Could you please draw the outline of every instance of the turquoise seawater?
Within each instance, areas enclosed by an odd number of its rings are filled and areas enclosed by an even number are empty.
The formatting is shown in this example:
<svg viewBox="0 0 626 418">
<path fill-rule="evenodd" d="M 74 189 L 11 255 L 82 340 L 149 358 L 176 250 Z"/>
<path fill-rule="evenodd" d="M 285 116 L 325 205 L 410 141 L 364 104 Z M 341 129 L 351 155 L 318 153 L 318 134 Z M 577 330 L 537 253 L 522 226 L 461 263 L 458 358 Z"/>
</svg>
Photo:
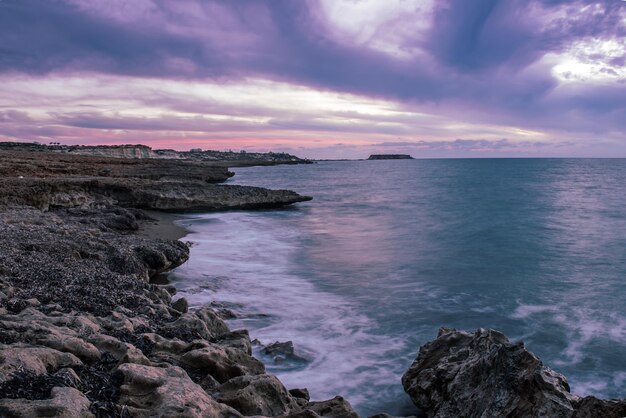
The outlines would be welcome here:
<svg viewBox="0 0 626 418">
<path fill-rule="evenodd" d="M 513 339 L 520 339 L 549 366 L 566 375 L 575 394 L 626 397 L 626 159 L 461 159 L 443 160 L 324 162 L 315 165 L 239 168 L 230 183 L 290 189 L 315 198 L 287 209 L 190 215 L 183 223 L 193 231 L 185 239 L 193 242 L 191 260 L 172 274 L 171 279 L 194 306 L 216 301 L 237 313 L 230 326 L 249 328 L 252 337 L 266 343 L 291 340 L 308 363 L 267 364 L 270 372 L 278 375 L 288 387 L 308 387 L 315 400 L 343 394 L 362 415 L 385 411 L 394 415 L 413 412 L 399 379 L 415 357 L 420 345 L 434 338 L 440 325 L 468 330 L 484 327 L 499 329 Z"/>
</svg>

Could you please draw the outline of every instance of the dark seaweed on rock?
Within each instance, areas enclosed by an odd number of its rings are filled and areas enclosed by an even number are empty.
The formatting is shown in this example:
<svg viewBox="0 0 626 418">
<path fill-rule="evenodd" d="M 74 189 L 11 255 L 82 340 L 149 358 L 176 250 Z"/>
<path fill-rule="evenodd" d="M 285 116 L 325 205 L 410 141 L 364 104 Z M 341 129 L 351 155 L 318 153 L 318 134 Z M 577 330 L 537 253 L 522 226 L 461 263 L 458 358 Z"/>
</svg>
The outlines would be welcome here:
<svg viewBox="0 0 626 418">
<path fill-rule="evenodd" d="M 28 370 L 21 369 L 11 375 L 10 379 L 0 384 L 0 398 L 6 398 L 15 399 L 22 398 L 30 400 L 49 399 L 52 388 L 58 386 L 72 386 L 73 384 L 67 376 L 56 374 L 46 374 L 38 375 Z"/>
<path fill-rule="evenodd" d="M 109 371 L 117 362 L 114 358 L 105 354 L 102 360 L 90 366 L 83 366 L 76 368 L 78 379 L 73 379 L 71 374 L 61 372 L 42 374 L 37 374 L 25 369 L 20 369 L 11 375 L 9 380 L 0 383 L 0 398 L 23 398 L 33 400 L 50 398 L 51 389 L 56 386 L 74 387 L 80 389 L 93 400 L 108 401 L 116 401 L 119 397 L 119 388 L 121 380 L 113 375 Z"/>
<path fill-rule="evenodd" d="M 27 305 L 25 300 L 36 298 L 41 304 L 54 303 L 65 309 L 91 312 L 97 315 L 107 315 L 119 305 L 138 313 L 146 304 L 147 295 L 154 287 L 147 283 L 148 276 L 181 264 L 188 259 L 188 248 L 183 243 L 175 241 L 153 241 L 133 235 L 124 235 L 114 232 L 86 228 L 80 217 L 60 211 L 47 215 L 49 224 L 44 223 L 44 215 L 37 211 L 25 209 L 0 212 L 0 226 L 3 232 L 0 242 L 0 276 L 19 289 L 15 293 L 15 297 L 7 301 L 5 307 L 12 313 L 21 312 Z M 135 217 L 132 213 L 120 208 L 114 208 L 125 217 Z M 108 216 L 110 211 L 105 209 L 101 212 Z"/>
<path fill-rule="evenodd" d="M 143 333 L 150 333 L 154 331 L 150 328 L 146 327 L 136 327 L 133 333 L 126 329 L 112 330 L 106 330 L 106 335 L 109 335 L 123 342 L 131 344 L 141 351 L 145 355 L 150 355 L 155 348 L 155 344 L 143 335 Z"/>
<path fill-rule="evenodd" d="M 25 369 L 21 369 L 12 374 L 8 380 L 0 384 L 0 398 L 37 400 L 50 399 L 53 387 L 72 387 L 82 392 L 92 402 L 90 410 L 97 417 L 125 417 L 130 416 L 126 409 L 117 405 L 120 395 L 120 386 L 122 382 L 122 376 L 118 373 L 111 373 L 110 369 L 116 365 L 117 361 L 109 354 L 105 352 L 100 361 L 89 366 L 82 366 L 73 371 L 71 369 L 63 370 L 53 373 L 37 374 Z"/>
</svg>

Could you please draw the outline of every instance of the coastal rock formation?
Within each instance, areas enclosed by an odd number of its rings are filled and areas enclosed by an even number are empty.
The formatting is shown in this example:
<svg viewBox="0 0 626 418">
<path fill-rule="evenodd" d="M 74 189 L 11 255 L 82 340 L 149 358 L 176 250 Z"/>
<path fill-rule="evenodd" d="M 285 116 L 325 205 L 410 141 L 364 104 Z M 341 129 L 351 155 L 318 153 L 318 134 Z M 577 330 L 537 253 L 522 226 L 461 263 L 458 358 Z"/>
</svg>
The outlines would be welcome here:
<svg viewBox="0 0 626 418">
<path fill-rule="evenodd" d="M 549 417 L 562 418 L 594 416 L 612 418 L 622 417 L 626 411 L 626 401 L 605 401 L 592 398 L 581 399 L 571 394 L 565 377 L 547 367 L 533 354 L 526 350 L 522 342 L 510 342 L 502 333 L 492 330 L 480 329 L 474 333 L 441 328 L 437 338 L 421 347 L 417 358 L 402 378 L 403 387 L 415 404 L 430 418 L 467 417 Z"/>
<path fill-rule="evenodd" d="M 195 211 L 212 211 L 238 209 L 251 209 L 279 207 L 312 199 L 288 190 L 271 190 L 257 187 L 226 185 L 215 185 L 197 181 L 157 181 L 134 178 L 94 178 L 32 178 L 14 179 L 0 178 L 0 205 L 23 206 L 31 206 L 41 210 L 48 210 L 52 208 L 89 208 L 116 205 L 124 207 L 176 212 Z"/>
<path fill-rule="evenodd" d="M 126 207 L 167 211 L 214 211 L 219 210 L 269 208 L 287 205 L 312 199 L 287 190 L 271 190 L 255 187 L 212 184 L 225 181 L 233 174 L 225 167 L 199 161 L 147 159 L 120 159 L 61 154 L 48 152 L 6 152 L 0 152 L 0 206 L 30 206 L 42 210 L 58 208 L 80 208 L 84 209 L 115 205 Z"/>
</svg>

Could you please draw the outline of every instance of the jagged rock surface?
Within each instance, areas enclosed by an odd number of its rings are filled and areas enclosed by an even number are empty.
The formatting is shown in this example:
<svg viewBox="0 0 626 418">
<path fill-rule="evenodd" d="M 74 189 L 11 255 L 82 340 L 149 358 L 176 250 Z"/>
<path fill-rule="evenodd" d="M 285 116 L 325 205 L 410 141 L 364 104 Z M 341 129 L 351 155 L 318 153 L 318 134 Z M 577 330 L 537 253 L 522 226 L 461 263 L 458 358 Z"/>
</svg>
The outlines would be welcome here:
<svg viewBox="0 0 626 418">
<path fill-rule="evenodd" d="M 437 339 L 421 347 L 417 358 L 402 378 L 403 387 L 415 404 L 430 418 L 467 417 L 549 417 L 562 418 L 600 416 L 613 418 L 622 417 L 617 412 L 626 405 L 623 401 L 614 402 L 597 400 L 597 404 L 572 395 L 565 377 L 547 367 L 533 354 L 526 350 L 522 342 L 510 342 L 502 333 L 492 330 L 480 329 L 474 333 L 441 328 Z"/>
</svg>

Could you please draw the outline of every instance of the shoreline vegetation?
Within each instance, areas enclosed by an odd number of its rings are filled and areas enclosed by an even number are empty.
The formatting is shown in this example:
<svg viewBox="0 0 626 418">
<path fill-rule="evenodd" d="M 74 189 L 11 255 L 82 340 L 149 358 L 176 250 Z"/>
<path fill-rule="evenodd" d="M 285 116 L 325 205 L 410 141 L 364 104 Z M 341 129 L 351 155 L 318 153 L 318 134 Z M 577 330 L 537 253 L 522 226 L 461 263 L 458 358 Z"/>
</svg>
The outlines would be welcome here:
<svg viewBox="0 0 626 418">
<path fill-rule="evenodd" d="M 188 261 L 190 248 L 180 240 L 187 232 L 174 222 L 180 212 L 270 208 L 311 200 L 292 191 L 220 184 L 233 175 L 226 167 L 236 165 L 278 164 L 275 155 L 237 161 L 143 155 L 143 146 L 99 147 L 84 154 L 44 146 L 0 143 L 0 416 L 17 417 L 223 417 L 266 416 L 290 418 L 359 417 L 341 394 L 327 401 L 311 401 L 305 388 L 286 388 L 276 377 L 265 373 L 265 365 L 252 356 L 252 343 L 247 330 L 229 330 L 219 312 L 207 306 L 190 312 L 186 300 L 176 297 L 176 289 L 168 284 L 157 284 L 150 280 Z M 421 347 L 417 359 L 402 378 L 403 387 L 425 417 L 489 416 L 616 417 L 626 416 L 626 402 L 572 396 L 565 378 L 547 367 L 520 343 L 513 343 L 494 330 L 480 330 L 470 333 L 442 328 L 437 338 Z M 293 347 L 286 343 L 266 347 L 273 350 Z M 296 164 L 289 155 L 283 163 Z"/>
</svg>

